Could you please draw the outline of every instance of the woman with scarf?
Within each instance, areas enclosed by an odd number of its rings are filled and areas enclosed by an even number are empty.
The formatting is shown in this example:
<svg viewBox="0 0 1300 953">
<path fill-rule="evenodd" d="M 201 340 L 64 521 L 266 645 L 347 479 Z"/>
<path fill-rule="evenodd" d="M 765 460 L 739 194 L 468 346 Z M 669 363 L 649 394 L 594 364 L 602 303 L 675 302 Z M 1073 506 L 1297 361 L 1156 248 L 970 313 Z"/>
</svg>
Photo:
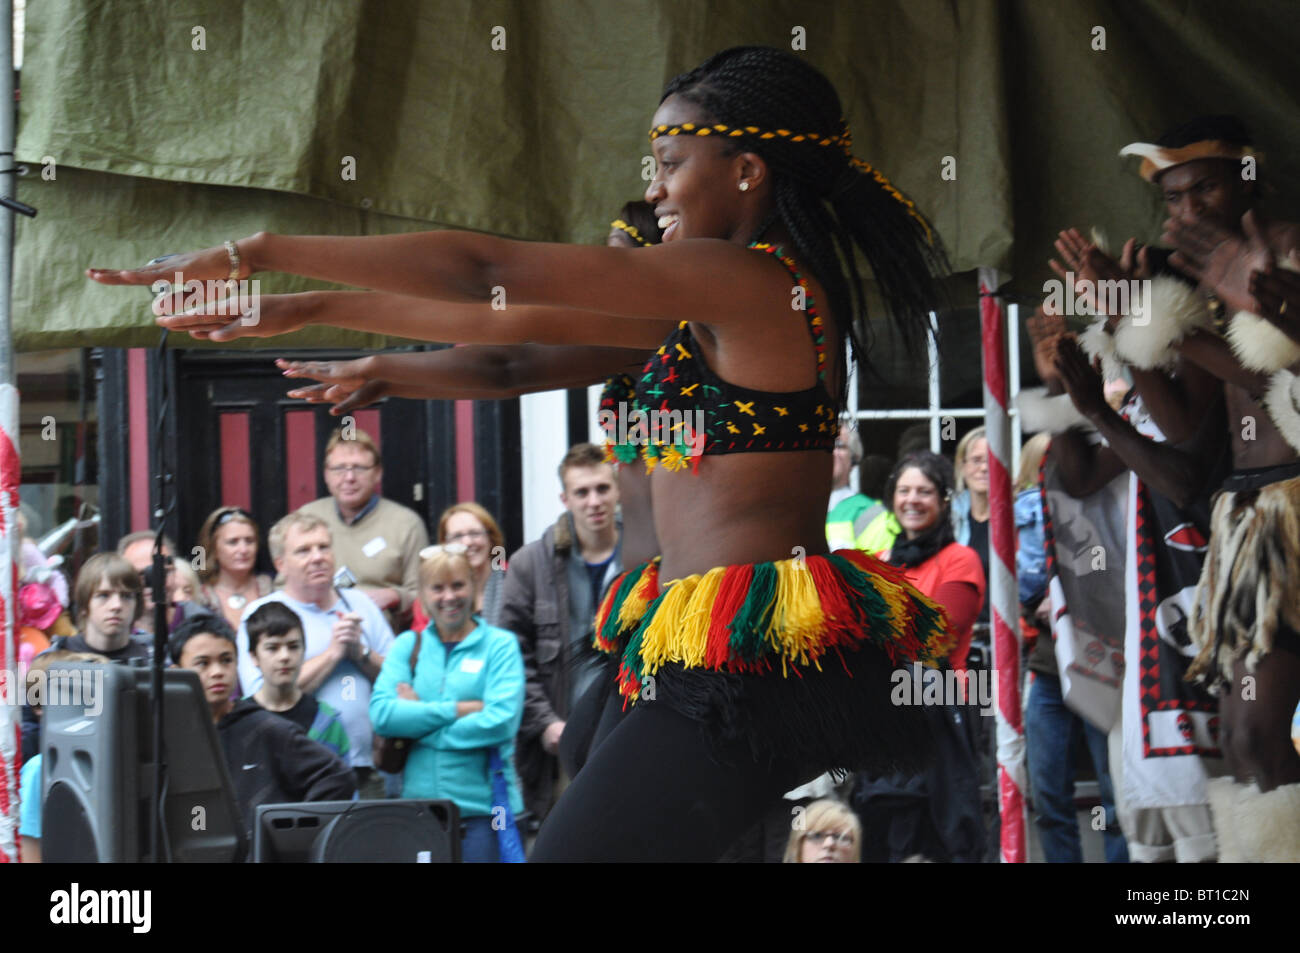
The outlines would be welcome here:
<svg viewBox="0 0 1300 953">
<path fill-rule="evenodd" d="M 939 862 L 977 862 L 984 859 L 985 840 L 972 719 L 980 717 L 965 698 L 943 697 L 940 702 L 922 701 L 938 745 L 938 756 L 920 773 L 860 774 L 851 799 L 863 822 L 863 859 L 870 862 L 896 862 L 918 858 Z M 950 668 L 964 672 L 973 626 L 985 593 L 984 573 L 975 551 L 954 541 L 951 514 L 954 472 L 946 458 L 925 450 L 906 454 L 895 467 L 885 486 L 885 498 L 903 530 L 892 549 L 881 554 L 885 561 L 900 568 L 914 586 L 941 606 L 946 612 Z M 927 671 L 923 682 L 951 683 L 951 675 Z M 917 685 L 911 697 L 923 694 Z"/>
<path fill-rule="evenodd" d="M 983 602 L 986 586 L 984 570 L 976 550 L 955 541 L 951 513 L 953 494 L 953 469 L 944 457 L 927 451 L 908 453 L 895 467 L 886 484 L 885 497 L 903 530 L 892 549 L 881 554 L 885 561 L 902 569 L 910 582 L 946 610 L 949 624 L 948 633 L 954 645 L 947 659 L 956 671 L 965 670 L 973 626 Z"/>
</svg>

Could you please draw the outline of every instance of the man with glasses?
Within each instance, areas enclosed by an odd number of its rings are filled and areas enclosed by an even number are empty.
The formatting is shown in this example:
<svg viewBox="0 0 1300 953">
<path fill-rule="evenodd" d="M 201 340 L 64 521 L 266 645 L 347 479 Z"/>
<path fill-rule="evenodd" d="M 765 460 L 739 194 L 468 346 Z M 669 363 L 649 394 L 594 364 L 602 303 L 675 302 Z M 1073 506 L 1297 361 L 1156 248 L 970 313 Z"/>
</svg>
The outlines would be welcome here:
<svg viewBox="0 0 1300 953">
<path fill-rule="evenodd" d="M 347 568 L 361 590 L 385 612 L 396 630 L 405 629 L 418 588 L 419 553 L 429 542 L 427 528 L 419 515 L 410 509 L 381 496 L 383 469 L 378 447 L 366 431 L 336 429 L 325 448 L 324 477 L 330 496 L 306 504 L 300 511 L 321 519 L 331 531 L 336 565 Z"/>
</svg>

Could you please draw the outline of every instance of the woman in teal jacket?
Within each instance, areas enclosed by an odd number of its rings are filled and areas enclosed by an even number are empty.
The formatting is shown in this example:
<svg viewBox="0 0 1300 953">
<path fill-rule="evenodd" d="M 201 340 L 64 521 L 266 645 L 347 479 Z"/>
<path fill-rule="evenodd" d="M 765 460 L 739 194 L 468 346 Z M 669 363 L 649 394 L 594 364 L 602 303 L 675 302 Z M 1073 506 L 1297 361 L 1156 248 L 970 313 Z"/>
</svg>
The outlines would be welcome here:
<svg viewBox="0 0 1300 953">
<path fill-rule="evenodd" d="M 506 780 L 511 810 L 517 815 L 523 808 L 513 764 L 514 739 L 522 718 L 525 684 L 523 661 L 516 637 L 511 632 L 488 625 L 472 614 L 475 597 L 473 574 L 463 547 L 450 545 L 425 549 L 420 569 L 420 600 L 431 621 L 422 633 L 404 632 L 394 643 L 374 684 L 369 711 L 373 730 L 381 736 L 415 739 L 404 772 L 403 797 L 449 799 L 458 805 L 464 824 L 462 851 L 465 862 L 496 862 L 498 858 L 490 761 L 493 750 L 499 752 Z M 418 638 L 420 642 L 414 673 L 410 662 Z"/>
</svg>

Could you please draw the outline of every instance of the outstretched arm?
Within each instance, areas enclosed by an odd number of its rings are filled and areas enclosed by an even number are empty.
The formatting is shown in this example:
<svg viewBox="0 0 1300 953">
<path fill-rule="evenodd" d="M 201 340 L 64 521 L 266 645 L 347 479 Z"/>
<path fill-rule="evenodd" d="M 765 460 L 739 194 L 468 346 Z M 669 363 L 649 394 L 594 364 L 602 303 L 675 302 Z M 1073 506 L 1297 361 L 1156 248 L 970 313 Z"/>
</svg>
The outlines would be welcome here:
<svg viewBox="0 0 1300 953">
<path fill-rule="evenodd" d="M 510 304 L 508 297 L 500 309 L 489 303 L 434 301 L 403 295 L 374 292 L 319 292 L 262 296 L 245 300 L 217 299 L 204 302 L 203 306 L 176 314 L 171 310 L 183 301 L 180 293 L 154 303 L 159 326 L 220 343 L 243 337 L 271 337 L 318 325 L 441 343 L 486 344 L 533 343 L 559 345 L 600 345 L 649 351 L 662 342 L 675 323 L 664 321 L 632 321 L 614 316 L 570 309 Z"/>
<path fill-rule="evenodd" d="M 696 239 L 637 249 L 516 241 L 465 232 L 448 230 L 383 236 L 342 237 L 277 235 L 263 232 L 235 243 L 238 256 L 237 277 L 243 278 L 262 271 L 277 271 L 400 295 L 465 303 L 496 304 L 506 312 L 516 305 L 539 305 L 644 320 L 704 320 L 712 324 L 745 323 L 770 303 L 775 275 L 770 264 L 741 246 L 722 240 Z M 90 268 L 87 276 L 106 285 L 151 285 L 158 281 L 217 281 L 230 277 L 233 260 L 224 246 L 171 257 L 158 265 L 123 271 Z"/>
<path fill-rule="evenodd" d="M 646 361 L 647 350 L 578 346 L 515 345 L 474 345 L 431 352 L 405 353 L 382 353 L 351 361 L 278 361 L 286 377 L 313 379 L 322 382 L 290 391 L 289 396 L 316 402 L 335 402 L 332 413 L 341 414 L 384 397 L 424 399 L 501 399 L 544 390 L 582 386 L 598 382 L 614 373 L 638 373 Z"/>
</svg>

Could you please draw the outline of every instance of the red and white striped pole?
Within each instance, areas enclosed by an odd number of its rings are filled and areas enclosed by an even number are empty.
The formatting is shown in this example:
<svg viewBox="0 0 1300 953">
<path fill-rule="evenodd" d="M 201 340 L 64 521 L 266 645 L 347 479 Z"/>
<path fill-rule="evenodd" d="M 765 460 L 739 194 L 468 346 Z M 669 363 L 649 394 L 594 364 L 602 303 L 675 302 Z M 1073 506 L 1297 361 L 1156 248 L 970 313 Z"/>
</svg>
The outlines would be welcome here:
<svg viewBox="0 0 1300 953">
<path fill-rule="evenodd" d="M 980 268 L 979 273 L 985 421 L 989 454 L 989 599 L 992 628 L 994 688 L 996 711 L 999 810 L 1001 818 L 1001 861 L 1020 864 L 1026 861 L 1025 745 L 1020 692 L 1020 645 L 1018 629 L 1019 609 L 1015 565 L 1015 541 L 1011 473 L 1012 469 L 1005 312 L 995 294 L 998 282 L 996 269 Z"/>
<path fill-rule="evenodd" d="M 14 214 L 9 208 L 0 207 L 0 665 L 0 785 L 0 864 L 19 861 L 17 828 L 19 817 L 19 771 L 21 763 L 21 701 L 25 696 L 25 687 L 19 678 L 17 642 L 17 554 L 19 550 L 17 519 L 21 473 L 19 451 L 19 396 L 15 384 L 11 329 L 11 287 Z M 7 168 L 0 171 L 0 194 L 10 198 L 14 195 L 14 105 L 12 37 L 13 11 L 11 0 L 0 0 L 0 153 Z"/>
<path fill-rule="evenodd" d="M 19 779 L 21 760 L 21 704 L 26 694 L 19 670 L 16 617 L 17 613 L 17 518 L 21 467 L 16 441 L 19 430 L 17 389 L 9 382 L 0 382 L 0 641 L 4 642 L 0 655 L 0 816 L 0 863 L 18 862 L 17 829 L 19 814 Z"/>
</svg>

